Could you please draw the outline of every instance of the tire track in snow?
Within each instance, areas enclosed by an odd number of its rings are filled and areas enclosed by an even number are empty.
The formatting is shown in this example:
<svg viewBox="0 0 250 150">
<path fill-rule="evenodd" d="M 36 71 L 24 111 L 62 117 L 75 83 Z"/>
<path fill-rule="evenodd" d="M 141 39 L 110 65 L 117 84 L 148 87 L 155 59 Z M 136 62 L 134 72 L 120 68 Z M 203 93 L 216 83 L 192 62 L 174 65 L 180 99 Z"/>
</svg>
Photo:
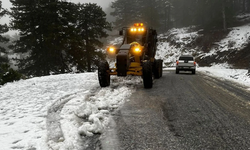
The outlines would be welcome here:
<svg viewBox="0 0 250 150">
<path fill-rule="evenodd" d="M 48 108 L 47 113 L 46 123 L 47 129 L 47 143 L 50 149 L 61 149 L 59 148 L 66 149 L 102 149 L 103 142 L 111 141 L 108 137 L 112 136 L 116 136 L 116 133 L 105 133 L 100 140 L 101 133 L 94 134 L 94 136 L 82 136 L 80 140 L 77 135 L 76 138 L 72 138 L 71 134 L 65 133 L 65 127 L 68 128 L 67 124 L 61 123 L 63 118 L 62 114 L 68 103 L 70 105 L 70 101 L 78 98 L 79 100 L 80 95 L 84 95 L 83 101 L 87 101 L 99 108 L 97 110 L 109 111 L 106 117 L 115 110 L 126 100 L 139 84 L 141 87 L 141 80 L 135 79 L 137 80 L 132 80 L 129 78 L 126 80 L 118 78 L 114 78 L 113 83 L 109 88 L 93 87 L 87 90 L 84 90 L 68 94 L 58 99 Z M 112 119 L 107 119 L 102 120 L 104 124 L 108 126 L 112 124 Z M 112 142 L 114 146 L 117 146 L 117 141 L 113 140 Z M 90 125 L 94 125 L 90 120 Z M 106 124 L 105 120 L 110 123 Z M 70 138 L 74 141 L 69 141 Z M 75 131 L 69 131 L 72 133 Z M 104 149 L 106 147 L 104 143 Z M 105 103 L 103 106 L 103 102 Z"/>
<path fill-rule="evenodd" d="M 48 141 L 52 141 L 57 143 L 64 140 L 63 132 L 62 131 L 60 121 L 61 117 L 60 115 L 61 111 L 65 104 L 71 100 L 72 99 L 76 97 L 77 93 L 86 93 L 90 91 L 88 90 L 84 90 L 76 92 L 69 94 L 68 94 L 62 97 L 57 100 L 48 108 L 46 121 L 47 131 L 47 139 Z"/>
</svg>

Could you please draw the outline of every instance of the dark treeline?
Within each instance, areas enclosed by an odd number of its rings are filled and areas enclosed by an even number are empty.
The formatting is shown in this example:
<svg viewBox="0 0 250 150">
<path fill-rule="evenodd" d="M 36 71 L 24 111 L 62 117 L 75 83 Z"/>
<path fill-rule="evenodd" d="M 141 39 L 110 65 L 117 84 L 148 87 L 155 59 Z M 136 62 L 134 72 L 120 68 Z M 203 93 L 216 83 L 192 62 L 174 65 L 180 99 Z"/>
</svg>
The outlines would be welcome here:
<svg viewBox="0 0 250 150">
<path fill-rule="evenodd" d="M 242 14 L 250 12 L 250 0 L 115 0 L 111 6 L 114 10 L 111 14 L 117 18 L 115 22 L 115 27 L 119 28 L 125 25 L 131 25 L 131 22 L 143 22 L 150 26 L 157 28 L 162 31 L 166 31 L 168 29 L 172 27 L 180 27 L 194 25 L 200 26 L 204 28 L 211 29 L 225 29 L 230 26 L 233 25 L 235 16 L 237 14 Z"/>
<path fill-rule="evenodd" d="M 77 4 L 63 0 L 10 0 L 13 6 L 8 14 L 12 17 L 9 27 L 11 29 L 19 31 L 20 37 L 19 39 L 13 42 L 9 48 L 22 56 L 16 59 L 19 71 L 26 75 L 40 76 L 45 75 L 71 72 L 76 66 L 78 71 L 82 72 L 87 71 L 94 71 L 100 59 L 104 59 L 104 55 L 103 52 L 97 49 L 102 47 L 102 43 L 100 39 L 108 36 L 106 32 L 107 30 L 111 30 L 111 25 L 106 20 L 106 14 L 99 5 L 90 3 Z M 1 26 L 0 31 L 4 32 L 2 27 Z"/>
<path fill-rule="evenodd" d="M 10 13 L 13 19 L 11 23 L 11 28 L 20 31 L 21 38 L 11 47 L 18 53 L 27 53 L 26 57 L 18 60 L 18 67 L 23 72 L 30 75 L 47 75 L 53 73 L 63 73 L 72 71 L 72 67 L 77 66 L 78 71 L 93 71 L 98 62 L 98 60 L 104 57 L 102 53 L 96 49 L 102 46 L 102 44 L 99 39 L 107 36 L 105 29 L 110 30 L 110 24 L 106 21 L 105 14 L 100 6 L 88 3 L 84 4 L 76 4 L 61 0 L 10 0 L 13 6 L 11 13 Z"/>
<path fill-rule="evenodd" d="M 21 78 L 21 74 L 20 74 L 12 69 L 8 64 L 9 62 L 9 60 L 7 56 L 6 45 L 9 40 L 7 37 L 1 35 L 9 31 L 7 24 L 2 25 L 1 23 L 0 25 L 0 44 L 1 42 L 0 49 L 0 85 L 2 85 L 8 82 L 14 81 L 15 80 L 19 80 Z M 7 14 L 7 10 L 3 9 L 2 6 L 2 1 L 0 1 L 0 18 Z"/>
</svg>

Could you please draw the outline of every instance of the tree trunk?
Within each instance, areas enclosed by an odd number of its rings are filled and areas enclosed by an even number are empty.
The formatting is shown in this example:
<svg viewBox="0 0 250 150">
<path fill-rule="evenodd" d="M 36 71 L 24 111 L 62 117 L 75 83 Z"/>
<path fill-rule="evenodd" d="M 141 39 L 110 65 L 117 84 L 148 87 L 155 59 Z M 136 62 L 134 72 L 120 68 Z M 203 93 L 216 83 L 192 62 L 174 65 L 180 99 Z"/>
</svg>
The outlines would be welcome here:
<svg viewBox="0 0 250 150">
<path fill-rule="evenodd" d="M 245 9 L 246 3 L 245 5 L 245 0 L 243 0 L 242 5 L 242 10 L 244 14 L 246 10 Z"/>
<path fill-rule="evenodd" d="M 250 60 L 249 62 L 249 66 L 247 75 L 250 77 Z"/>
<path fill-rule="evenodd" d="M 168 7 L 167 20 L 167 30 L 171 28 L 171 24 L 170 26 L 171 22 L 171 5 L 170 3 Z"/>
<path fill-rule="evenodd" d="M 88 39 L 86 37 L 86 52 L 87 66 L 87 72 L 91 72 L 92 71 L 91 68 L 91 62 L 90 51 L 91 49 L 90 48 Z"/>
<path fill-rule="evenodd" d="M 168 30 L 167 29 L 167 8 L 165 8 L 164 11 L 165 12 L 164 17 L 165 18 L 164 21 L 164 31 Z"/>
<path fill-rule="evenodd" d="M 222 5 L 222 11 L 223 25 L 223 30 L 226 30 L 227 28 L 226 22 L 226 18 L 225 5 L 225 1 L 223 0 Z"/>
</svg>

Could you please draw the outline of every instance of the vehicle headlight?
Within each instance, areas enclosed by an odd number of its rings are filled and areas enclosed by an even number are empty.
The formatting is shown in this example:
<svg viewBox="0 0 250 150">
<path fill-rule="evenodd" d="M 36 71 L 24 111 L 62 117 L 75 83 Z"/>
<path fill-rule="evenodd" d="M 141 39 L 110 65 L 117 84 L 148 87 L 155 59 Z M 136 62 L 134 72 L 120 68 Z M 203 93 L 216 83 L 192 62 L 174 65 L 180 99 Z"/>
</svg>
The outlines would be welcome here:
<svg viewBox="0 0 250 150">
<path fill-rule="evenodd" d="M 145 28 L 141 27 L 143 28 L 130 28 L 130 32 L 135 32 L 133 33 L 137 32 L 135 33 L 140 33 L 145 31 Z"/>
<path fill-rule="evenodd" d="M 112 46 L 110 46 L 109 48 L 108 46 L 107 52 L 110 54 L 115 54 L 116 52 L 116 48 Z"/>
<path fill-rule="evenodd" d="M 135 53 L 141 53 L 141 48 L 137 47 L 135 47 L 134 50 Z"/>
<path fill-rule="evenodd" d="M 136 56 L 141 56 L 142 54 L 142 47 L 137 46 L 132 49 L 132 54 Z"/>
</svg>

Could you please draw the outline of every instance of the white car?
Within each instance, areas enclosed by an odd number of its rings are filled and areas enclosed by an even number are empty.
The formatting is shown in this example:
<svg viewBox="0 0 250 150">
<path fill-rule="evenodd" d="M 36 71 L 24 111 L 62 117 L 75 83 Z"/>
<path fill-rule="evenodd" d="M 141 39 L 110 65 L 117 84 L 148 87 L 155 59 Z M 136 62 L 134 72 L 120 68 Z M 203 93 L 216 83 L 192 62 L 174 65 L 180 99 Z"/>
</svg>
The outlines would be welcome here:
<svg viewBox="0 0 250 150">
<path fill-rule="evenodd" d="M 195 58 L 191 55 L 183 55 L 181 56 L 180 56 L 178 60 L 176 62 L 176 74 L 180 73 L 178 72 L 181 71 L 192 71 L 192 74 L 195 74 L 196 72 L 196 65 Z"/>
</svg>

